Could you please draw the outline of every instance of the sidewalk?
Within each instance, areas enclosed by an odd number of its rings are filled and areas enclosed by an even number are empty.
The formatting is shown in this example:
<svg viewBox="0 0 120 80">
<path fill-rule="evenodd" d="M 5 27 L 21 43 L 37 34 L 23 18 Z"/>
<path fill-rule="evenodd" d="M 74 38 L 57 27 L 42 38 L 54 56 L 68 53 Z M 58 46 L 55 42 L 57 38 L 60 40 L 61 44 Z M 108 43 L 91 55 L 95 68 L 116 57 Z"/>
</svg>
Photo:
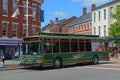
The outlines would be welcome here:
<svg viewBox="0 0 120 80">
<path fill-rule="evenodd" d="M 113 62 L 120 63 L 120 56 L 117 60 L 117 58 L 111 58 L 110 61 Z"/>
<path fill-rule="evenodd" d="M 103 61 L 99 64 L 101 65 L 91 65 L 91 67 L 94 67 L 100 69 L 111 69 L 120 70 L 120 56 L 117 60 L 117 58 L 113 58 L 113 57 L 108 61 Z"/>
<path fill-rule="evenodd" d="M 20 64 L 20 61 L 16 60 L 6 60 L 3 67 L 1 69 L 0 67 L 0 71 L 8 70 L 12 70 L 26 68 L 23 66 L 18 65 Z"/>
</svg>

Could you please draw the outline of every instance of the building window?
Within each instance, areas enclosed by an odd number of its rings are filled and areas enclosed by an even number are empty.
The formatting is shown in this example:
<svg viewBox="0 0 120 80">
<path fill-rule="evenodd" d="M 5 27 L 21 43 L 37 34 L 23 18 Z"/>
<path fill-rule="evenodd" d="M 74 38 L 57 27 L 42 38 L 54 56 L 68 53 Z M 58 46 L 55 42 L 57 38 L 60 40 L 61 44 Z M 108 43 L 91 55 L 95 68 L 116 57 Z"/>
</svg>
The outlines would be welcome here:
<svg viewBox="0 0 120 80">
<path fill-rule="evenodd" d="M 76 28 L 72 27 L 72 31 L 74 34 L 75 30 L 75 29 Z"/>
<path fill-rule="evenodd" d="M 73 25 L 70 29 L 72 30 L 68 33 L 73 33 L 74 31 Z"/>
<path fill-rule="evenodd" d="M 79 31 L 79 25 L 77 25 L 77 31 Z"/>
<path fill-rule="evenodd" d="M 104 9 L 104 19 L 106 19 L 106 9 Z"/>
<path fill-rule="evenodd" d="M 36 18 L 37 8 L 37 4 L 33 3 L 32 4 L 32 18 L 35 19 Z"/>
<path fill-rule="evenodd" d="M 72 27 L 70 28 L 70 32 L 73 32 Z"/>
<path fill-rule="evenodd" d="M 13 33 L 13 37 L 17 37 L 17 24 L 13 24 L 12 31 Z"/>
<path fill-rule="evenodd" d="M 71 26 L 69 29 L 68 27 L 68 33 L 72 32 L 70 33 L 74 32 L 73 31 Z"/>
<path fill-rule="evenodd" d="M 68 28 L 68 31 L 71 32 L 71 28 Z M 63 32 L 65 33 L 64 27 L 63 29 L 64 31 Z"/>
<path fill-rule="evenodd" d="M 110 17 L 112 18 L 113 11 L 113 7 L 110 7 Z"/>
<path fill-rule="evenodd" d="M 76 31 L 78 31 L 77 25 L 76 27 Z"/>
<path fill-rule="evenodd" d="M 96 28 L 94 26 L 94 36 L 96 33 Z"/>
<path fill-rule="evenodd" d="M 84 24 L 84 30 L 86 30 L 86 24 Z"/>
<path fill-rule="evenodd" d="M 78 31 L 78 27 L 76 25 L 76 31 Z"/>
<path fill-rule="evenodd" d="M 7 37 L 7 33 L 8 23 L 3 23 L 2 25 L 2 29 L 3 37 Z"/>
<path fill-rule="evenodd" d="M 87 29 L 89 29 L 89 22 L 87 25 Z"/>
<path fill-rule="evenodd" d="M 99 37 L 101 33 L 100 32 L 100 26 L 98 27 L 99 29 Z"/>
<path fill-rule="evenodd" d="M 26 37 L 27 35 L 27 27 L 28 26 L 24 25 L 23 30 L 23 37 Z"/>
<path fill-rule="evenodd" d="M 89 27 L 91 30 L 92 24 L 91 22 Z"/>
<path fill-rule="evenodd" d="M 99 18 L 99 22 L 101 18 L 101 14 L 99 10 L 98 12 Z"/>
<path fill-rule="evenodd" d="M 77 26 L 75 26 L 75 30 L 77 33 Z"/>
<path fill-rule="evenodd" d="M 104 36 L 106 36 L 106 25 L 104 25 Z"/>
<path fill-rule="evenodd" d="M 27 17 L 27 2 L 25 1 L 24 0 L 23 4 L 24 16 L 25 17 Z"/>
<path fill-rule="evenodd" d="M 78 31 L 80 31 L 80 28 L 78 24 L 77 27 Z"/>
<path fill-rule="evenodd" d="M 83 30 L 83 25 L 81 25 L 81 30 Z"/>
<path fill-rule="evenodd" d="M 12 8 L 13 12 L 12 13 L 12 17 L 17 17 L 18 13 L 19 13 L 18 8 L 18 0 L 12 0 L 13 4 Z"/>
<path fill-rule="evenodd" d="M 93 33 L 89 32 L 90 35 Z"/>
<path fill-rule="evenodd" d="M 96 13 L 94 11 L 94 23 L 96 20 Z"/>
<path fill-rule="evenodd" d="M 8 15 L 8 0 L 3 0 L 3 15 Z"/>
</svg>

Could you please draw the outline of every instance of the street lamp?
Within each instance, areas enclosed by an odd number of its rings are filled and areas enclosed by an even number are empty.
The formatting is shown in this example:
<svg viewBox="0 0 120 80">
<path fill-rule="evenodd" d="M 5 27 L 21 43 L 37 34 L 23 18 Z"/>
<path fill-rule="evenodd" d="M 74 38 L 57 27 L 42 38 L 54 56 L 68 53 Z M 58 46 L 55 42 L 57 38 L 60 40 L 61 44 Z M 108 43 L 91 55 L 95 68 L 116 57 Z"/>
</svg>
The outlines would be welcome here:
<svg viewBox="0 0 120 80">
<path fill-rule="evenodd" d="M 26 9 L 26 16 L 25 14 L 26 20 L 26 27 L 27 29 L 26 33 L 26 37 L 30 35 L 28 35 L 29 24 L 28 17 L 31 16 L 33 17 L 35 14 L 31 14 L 27 13 L 30 12 L 28 10 L 29 8 L 34 9 L 31 7 L 29 7 L 29 3 L 28 0 L 26 0 L 26 7 L 25 5 Z"/>
<path fill-rule="evenodd" d="M 33 17 L 35 14 L 30 14 L 28 13 L 28 9 L 31 8 L 31 9 L 33 8 L 28 6 L 30 5 L 27 4 L 29 4 L 28 0 L 26 0 L 26 16 L 25 14 L 26 18 L 26 25 L 27 29 L 26 33 L 26 37 L 29 36 L 28 33 L 29 25 L 28 21 L 28 17 L 31 16 Z"/>
<path fill-rule="evenodd" d="M 26 36 L 28 36 L 28 2 L 29 4 L 28 0 L 26 2 L 26 28 L 27 26 Z"/>
</svg>

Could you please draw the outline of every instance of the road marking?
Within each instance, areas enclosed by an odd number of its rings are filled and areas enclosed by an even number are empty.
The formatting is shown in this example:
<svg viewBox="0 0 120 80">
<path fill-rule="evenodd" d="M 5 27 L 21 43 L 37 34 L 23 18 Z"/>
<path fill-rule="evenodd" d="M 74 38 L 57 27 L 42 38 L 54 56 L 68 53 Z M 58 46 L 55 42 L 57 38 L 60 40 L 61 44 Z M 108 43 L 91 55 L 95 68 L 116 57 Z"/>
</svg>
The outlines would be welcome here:
<svg viewBox="0 0 120 80">
<path fill-rule="evenodd" d="M 88 65 L 76 67 L 77 68 L 88 68 L 99 69 L 103 69 L 116 70 L 120 70 L 120 64 L 112 63 L 108 64 L 104 64 L 92 65 Z"/>
<path fill-rule="evenodd" d="M 82 67 L 85 68 L 89 68 L 98 69 L 102 69 L 113 70 L 120 70 L 120 68 L 109 68 L 97 67 L 88 66 L 86 67 Z"/>
</svg>

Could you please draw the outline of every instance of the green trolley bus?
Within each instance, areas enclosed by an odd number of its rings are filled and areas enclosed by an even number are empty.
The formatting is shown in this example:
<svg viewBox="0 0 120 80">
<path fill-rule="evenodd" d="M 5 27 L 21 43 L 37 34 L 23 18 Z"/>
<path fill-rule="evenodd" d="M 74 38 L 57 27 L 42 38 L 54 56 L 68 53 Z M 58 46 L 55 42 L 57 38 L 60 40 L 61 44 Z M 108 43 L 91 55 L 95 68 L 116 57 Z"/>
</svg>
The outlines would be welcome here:
<svg viewBox="0 0 120 80">
<path fill-rule="evenodd" d="M 105 61 L 109 60 L 108 47 L 108 39 L 106 38 L 102 38 L 98 36 L 94 35 L 87 35 L 71 34 L 67 34 L 49 33 L 38 33 L 33 36 L 31 36 L 23 38 L 23 55 L 21 57 L 21 64 L 33 66 L 34 65 L 36 65 L 40 67 L 50 66 L 54 66 L 55 68 L 59 68 L 63 66 L 64 65 L 80 63 L 91 62 L 93 64 L 97 64 L 100 60 Z"/>
</svg>

